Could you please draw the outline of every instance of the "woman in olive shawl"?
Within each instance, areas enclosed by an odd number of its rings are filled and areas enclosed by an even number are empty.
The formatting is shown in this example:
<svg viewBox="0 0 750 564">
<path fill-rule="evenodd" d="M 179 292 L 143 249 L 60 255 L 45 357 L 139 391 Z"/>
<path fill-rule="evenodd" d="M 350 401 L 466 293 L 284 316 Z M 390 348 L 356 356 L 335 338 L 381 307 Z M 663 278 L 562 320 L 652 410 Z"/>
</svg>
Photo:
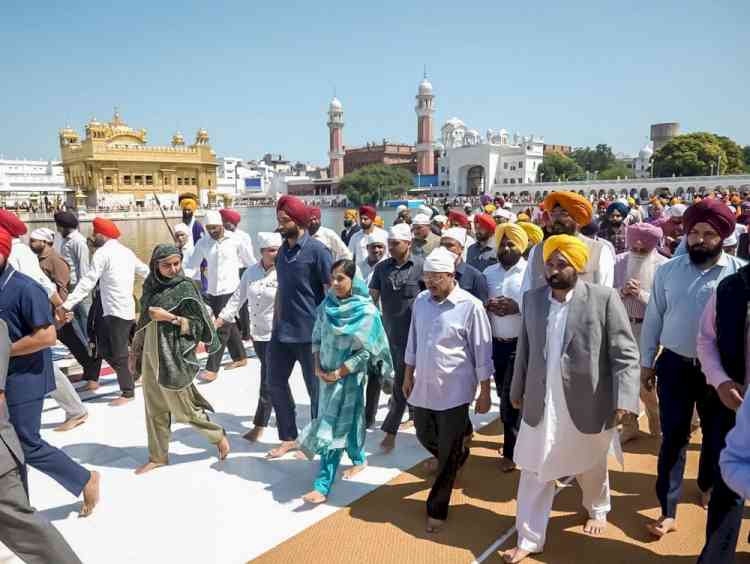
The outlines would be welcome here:
<svg viewBox="0 0 750 564">
<path fill-rule="evenodd" d="M 383 387 L 387 390 L 392 387 L 393 371 L 388 340 L 383 327 L 380 312 L 370 298 L 367 286 L 356 274 L 355 264 L 351 260 L 343 259 L 332 265 L 331 289 L 318 309 L 312 337 L 312 346 L 315 359 L 316 374 L 322 381 L 318 406 L 318 418 L 312 421 L 301 433 L 299 442 L 302 452 L 310 458 L 320 454 L 321 468 L 312 490 L 302 498 L 309 503 L 321 503 L 325 501 L 333 483 L 344 449 L 355 466 L 343 473 L 346 480 L 365 468 L 365 393 L 368 373 L 382 375 Z"/>
<path fill-rule="evenodd" d="M 172 421 L 189 424 L 218 448 L 220 461 L 225 459 L 230 449 L 223 427 L 209 420 L 205 410 L 214 411 L 194 386 L 193 381 L 200 368 L 195 353 L 199 342 L 206 343 L 209 351 L 218 347 L 218 339 L 207 311 L 193 282 L 183 275 L 180 250 L 174 245 L 158 245 L 153 252 L 150 264 L 150 273 L 144 284 L 141 302 L 141 311 L 129 360 L 132 370 L 139 364 L 143 385 L 148 438 L 149 462 L 138 468 L 135 474 L 141 474 L 168 464 L 168 448 Z"/>
</svg>

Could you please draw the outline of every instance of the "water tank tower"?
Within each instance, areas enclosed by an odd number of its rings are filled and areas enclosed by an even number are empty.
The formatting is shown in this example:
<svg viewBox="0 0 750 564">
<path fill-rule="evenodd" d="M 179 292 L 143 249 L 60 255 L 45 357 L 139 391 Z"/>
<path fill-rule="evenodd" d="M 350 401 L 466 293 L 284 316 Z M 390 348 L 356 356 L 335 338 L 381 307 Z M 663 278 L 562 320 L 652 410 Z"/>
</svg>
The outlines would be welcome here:
<svg viewBox="0 0 750 564">
<path fill-rule="evenodd" d="M 657 151 L 680 133 L 680 124 L 677 122 L 671 122 L 669 123 L 660 123 L 651 125 L 650 130 L 650 138 L 653 143 L 653 150 Z"/>
</svg>

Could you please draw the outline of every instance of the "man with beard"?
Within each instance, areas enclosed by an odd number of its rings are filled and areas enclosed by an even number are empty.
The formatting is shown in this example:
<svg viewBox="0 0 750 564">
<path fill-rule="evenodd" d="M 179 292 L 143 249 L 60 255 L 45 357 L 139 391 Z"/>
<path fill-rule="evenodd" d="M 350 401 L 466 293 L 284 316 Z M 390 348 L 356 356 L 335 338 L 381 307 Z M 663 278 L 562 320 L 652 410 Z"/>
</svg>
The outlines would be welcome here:
<svg viewBox="0 0 750 564">
<path fill-rule="evenodd" d="M 440 245 L 440 236 L 435 234 L 431 228 L 430 218 L 426 215 L 421 213 L 416 215 L 412 223 L 413 238 L 412 247 L 412 255 L 419 257 L 424 258 Z"/>
<path fill-rule="evenodd" d="M 371 296 L 376 305 L 380 303 L 384 326 L 388 339 L 395 372 L 393 389 L 389 404 L 389 411 L 381 427 L 385 435 L 380 445 L 385 454 L 391 452 L 395 446 L 396 434 L 400 427 L 407 404 L 402 390 L 405 366 L 404 361 L 413 304 L 416 297 L 424 288 L 422 277 L 423 259 L 412 255 L 412 235 L 408 225 L 401 224 L 390 228 L 388 237 L 389 257 L 375 267 L 369 284 Z"/>
<path fill-rule="evenodd" d="M 506 562 L 516 563 L 544 548 L 547 526 L 556 490 L 555 480 L 567 476 L 575 476 L 581 488 L 583 505 L 588 513 L 583 532 L 597 537 L 606 531 L 607 515 L 611 508 L 607 461 L 608 452 L 615 436 L 615 426 L 629 413 L 638 412 L 638 352 L 623 304 L 613 289 L 579 280 L 588 260 L 588 247 L 578 236 L 556 235 L 546 240 L 542 246 L 547 286 L 530 291 L 524 297 L 522 320 L 510 396 L 514 406 L 522 411 L 522 420 L 513 460 L 522 470 L 518 488 L 516 527 L 518 534 L 517 547 L 503 554 Z"/>
<path fill-rule="evenodd" d="M 698 412 L 703 435 L 697 482 L 702 495 L 702 503 L 706 507 L 717 476 L 719 455 L 723 442 L 721 414 L 724 409 L 715 391 L 709 387 L 699 361 L 696 344 L 700 319 L 713 290 L 721 280 L 739 271 L 743 262 L 722 252 L 722 240 L 734 232 L 735 217 L 724 203 L 711 197 L 689 207 L 684 216 L 688 253 L 676 257 L 660 267 L 656 272 L 641 334 L 641 384 L 649 390 L 656 385 L 662 429 L 662 441 L 658 459 L 656 491 L 661 507 L 661 517 L 647 527 L 653 535 L 660 537 L 676 529 L 676 511 L 680 499 L 686 453 L 694 407 Z"/>
<path fill-rule="evenodd" d="M 347 209 L 344 214 L 344 228 L 341 233 L 341 240 L 348 246 L 352 236 L 362 229 L 356 221 L 357 217 L 357 211 L 352 209 Z"/>
<path fill-rule="evenodd" d="M 445 231 L 441 238 L 441 246 L 445 248 L 457 256 L 454 276 L 458 285 L 483 303 L 486 303 L 488 296 L 487 282 L 482 273 L 472 266 L 467 264 L 463 258 L 467 237 L 466 230 L 460 227 L 453 227 Z"/>
<path fill-rule="evenodd" d="M 381 232 L 385 239 L 386 232 L 373 223 L 377 215 L 376 209 L 373 206 L 365 205 L 359 208 L 360 222 L 361 230 L 354 234 L 351 238 L 348 247 L 356 264 L 358 261 L 362 261 L 367 255 L 367 237 L 376 232 Z"/>
<path fill-rule="evenodd" d="M 609 241 L 614 246 L 616 255 L 625 252 L 627 248 L 626 241 L 626 231 L 627 227 L 625 221 L 630 211 L 630 207 L 625 203 L 621 201 L 615 201 L 608 206 L 604 222 L 599 231 L 599 236 Z"/>
<path fill-rule="evenodd" d="M 504 435 L 500 468 L 504 472 L 510 472 L 516 467 L 513 458 L 519 423 L 519 411 L 512 406 L 510 399 L 510 390 L 521 318 L 522 297 L 521 287 L 527 263 L 521 256 L 528 245 L 528 236 L 522 227 L 513 223 L 505 223 L 497 226 L 495 238 L 496 242 L 498 263 L 488 267 L 484 272 L 489 292 L 489 298 L 485 306 L 489 314 L 493 333 L 493 360 L 495 371 L 496 390 L 500 400 L 500 413 L 504 429 Z"/>
<path fill-rule="evenodd" d="M 608 242 L 589 238 L 579 233 L 581 228 L 592 223 L 593 217 L 593 209 L 591 203 L 584 197 L 574 192 L 553 192 L 545 198 L 543 205 L 547 236 L 563 234 L 575 236 L 585 243 L 588 249 L 588 260 L 578 277 L 584 281 L 611 287 L 613 283 L 615 255 Z M 538 244 L 529 252 L 528 265 L 524 277 L 523 292 L 546 286 L 542 245 Z"/>
<path fill-rule="evenodd" d="M 241 216 L 237 211 L 226 208 L 219 210 L 225 231 L 230 232 L 239 240 L 239 244 L 247 250 L 242 259 L 239 274 L 240 279 L 245 271 L 256 262 L 253 250 L 253 243 L 249 234 L 238 227 L 241 220 Z M 239 332 L 243 341 L 247 341 L 251 339 L 250 330 L 250 322 L 247 304 L 245 302 L 239 309 L 236 321 Z"/>
<path fill-rule="evenodd" d="M 339 236 L 331 229 L 321 225 L 321 209 L 318 207 L 309 207 L 309 213 L 308 232 L 310 236 L 321 242 L 331 253 L 334 262 L 343 259 L 351 259 L 352 255 L 347 246 Z"/>
<path fill-rule="evenodd" d="M 293 196 L 284 195 L 277 202 L 278 229 L 284 241 L 278 252 L 276 260 L 277 281 L 278 285 L 272 332 L 267 354 L 269 385 L 270 394 L 277 421 L 278 433 L 281 444 L 268 453 L 268 458 L 278 458 L 295 449 L 298 432 L 296 421 L 295 403 L 288 384 L 295 363 L 299 362 L 309 396 L 311 420 L 317 417 L 319 383 L 315 373 L 312 349 L 312 334 L 318 305 L 322 302 L 330 282 L 332 261 L 331 254 L 323 244 L 308 235 L 306 228 L 309 218 L 309 210 L 303 201 Z"/>
<path fill-rule="evenodd" d="M 486 268 L 496 263 L 497 259 L 495 248 L 492 244 L 492 238 L 494 237 L 496 225 L 495 221 L 489 214 L 481 213 L 474 216 L 476 238 L 476 242 L 468 247 L 466 262 L 481 272 L 485 272 Z"/>
<path fill-rule="evenodd" d="M 208 286 L 205 297 L 214 317 L 218 317 L 239 285 L 240 281 L 239 271 L 244 266 L 254 264 L 255 260 L 251 247 L 232 232 L 225 229 L 220 212 L 211 210 L 206 213 L 205 220 L 208 237 L 204 237 L 196 244 L 192 255 L 184 267 L 185 275 L 192 278 L 204 262 L 207 266 L 206 270 Z M 217 331 L 222 345 L 208 357 L 202 381 L 211 382 L 217 379 L 225 349 L 228 348 L 233 362 L 229 369 L 244 367 L 247 363 L 247 358 L 241 335 L 236 323 L 226 323 Z"/>
<path fill-rule="evenodd" d="M 197 244 L 198 242 L 204 234 L 204 227 L 194 216 L 199 204 L 196 196 L 190 192 L 179 196 L 178 202 L 182 211 L 182 221 L 188 228 L 191 234 L 193 245 Z"/>
<path fill-rule="evenodd" d="M 669 260 L 656 251 L 662 235 L 661 230 L 656 226 L 646 223 L 639 223 L 627 227 L 627 244 L 630 252 L 619 254 L 616 258 L 614 288 L 619 291 L 629 317 L 631 328 L 637 343 L 640 342 L 641 331 L 647 305 L 649 301 L 656 269 Z M 650 434 L 657 438 L 661 436 L 657 396 L 654 390 L 641 386 L 640 396 L 645 408 Z M 638 435 L 638 418 L 628 418 L 623 423 L 621 442 L 626 443 Z"/>
<path fill-rule="evenodd" d="M 119 242 L 120 232 L 114 222 L 104 218 L 96 217 L 93 221 L 93 234 L 89 239 L 90 243 L 96 250 L 93 257 L 90 270 L 62 304 L 62 308 L 67 312 L 72 312 L 75 306 L 93 291 L 98 281 L 100 289 L 102 316 L 96 323 L 96 333 L 93 337 L 96 343 L 96 355 L 90 375 L 84 375 L 88 382 L 87 390 L 94 391 L 99 387 L 98 380 L 102 359 L 106 360 L 116 373 L 122 396 L 109 403 L 114 406 L 124 405 L 134 398 L 134 377 L 128 366 L 128 345 L 130 333 L 135 317 L 135 305 L 133 297 L 134 279 L 136 275 L 145 280 L 149 272 L 148 267 L 128 248 Z"/>
</svg>

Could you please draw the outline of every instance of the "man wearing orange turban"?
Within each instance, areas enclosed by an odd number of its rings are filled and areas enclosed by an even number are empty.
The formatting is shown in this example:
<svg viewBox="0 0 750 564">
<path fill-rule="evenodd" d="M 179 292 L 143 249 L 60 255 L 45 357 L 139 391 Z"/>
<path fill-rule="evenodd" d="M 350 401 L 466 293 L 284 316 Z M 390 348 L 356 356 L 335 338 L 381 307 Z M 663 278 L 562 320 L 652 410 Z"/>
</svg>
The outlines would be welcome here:
<svg viewBox="0 0 750 564">
<path fill-rule="evenodd" d="M 544 201 L 547 235 L 559 235 L 564 234 L 577 237 L 588 247 L 588 262 L 581 273 L 581 278 L 586 281 L 611 287 L 613 283 L 615 255 L 613 248 L 607 242 L 594 238 L 586 237 L 580 233 L 581 228 L 591 223 L 593 219 L 593 209 L 590 202 L 584 197 L 574 192 L 551 192 Z M 542 251 L 537 244 L 529 253 L 528 259 L 529 265 L 526 271 L 524 283 L 524 291 L 541 287 L 546 285 L 543 262 Z"/>
<path fill-rule="evenodd" d="M 613 289 L 581 280 L 589 258 L 589 246 L 577 236 L 563 234 L 550 237 L 543 244 L 546 285 L 525 293 L 510 396 L 513 406 L 523 411 L 513 460 L 521 470 L 517 499 L 516 528 L 518 532 L 517 546 L 504 554 L 505 562 L 519 562 L 529 555 L 544 550 L 546 531 L 556 491 L 555 481 L 565 476 L 575 476 L 583 493 L 582 498 L 587 517 L 583 530 L 588 535 L 602 535 L 606 529 L 608 513 L 611 509 L 607 459 L 611 443 L 617 439 L 616 425 L 628 415 L 639 412 L 639 354 L 622 301 Z"/>
</svg>

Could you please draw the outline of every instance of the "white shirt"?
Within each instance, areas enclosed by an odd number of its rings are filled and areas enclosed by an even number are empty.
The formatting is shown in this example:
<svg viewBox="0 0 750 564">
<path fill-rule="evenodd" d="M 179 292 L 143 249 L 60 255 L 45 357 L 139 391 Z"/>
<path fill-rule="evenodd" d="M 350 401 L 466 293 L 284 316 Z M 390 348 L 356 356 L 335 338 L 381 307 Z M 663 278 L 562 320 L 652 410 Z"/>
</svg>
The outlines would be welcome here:
<svg viewBox="0 0 750 564">
<path fill-rule="evenodd" d="M 505 297 L 511 299 L 519 305 L 519 314 L 500 316 L 490 313 L 489 317 L 492 325 L 493 337 L 500 339 L 510 339 L 519 337 L 522 320 L 521 312 L 523 295 L 521 289 L 527 263 L 525 259 L 521 258 L 514 266 L 507 270 L 499 263 L 488 267 L 484 271 L 484 275 L 487 281 L 489 298 Z"/>
<path fill-rule="evenodd" d="M 15 270 L 31 278 L 40 284 L 44 289 L 50 299 L 57 291 L 56 285 L 47 277 L 41 269 L 38 258 L 30 248 L 18 239 L 12 239 L 11 253 L 8 259 L 8 264 Z"/>
<path fill-rule="evenodd" d="M 115 239 L 110 239 L 94 253 L 90 268 L 86 276 L 82 278 L 62 306 L 69 311 L 94 290 L 96 283 L 100 282 L 101 298 L 104 316 L 112 316 L 126 320 L 133 320 L 135 316 L 135 306 L 133 295 L 135 274 L 144 279 L 149 275 L 149 268 L 128 248 Z"/>
<path fill-rule="evenodd" d="M 190 259 L 194 252 L 195 248 L 190 237 L 189 236 L 186 243 L 181 250 L 182 256 L 183 270 Z M 197 281 L 201 280 L 200 268 L 199 268 L 189 272 L 185 271 L 187 277 Z"/>
<path fill-rule="evenodd" d="M 254 255 L 253 243 L 250 235 L 239 228 L 232 232 L 234 236 L 240 240 L 241 244 L 246 247 L 248 252 L 241 258 L 244 268 L 247 268 L 257 262 Z"/>
<path fill-rule="evenodd" d="M 78 230 L 74 230 L 66 237 L 60 239 L 59 251 L 60 256 L 64 259 L 70 268 L 70 279 L 69 286 L 74 288 L 78 281 L 86 275 L 90 267 L 90 255 L 86 239 Z M 55 236 L 55 242 L 59 239 Z"/>
<path fill-rule="evenodd" d="M 313 237 L 322 243 L 330 250 L 334 262 L 343 259 L 352 259 L 352 253 L 337 233 L 331 229 L 321 225 Z"/>
<path fill-rule="evenodd" d="M 247 301 L 250 320 L 250 333 L 254 341 L 270 341 L 271 337 L 275 300 L 278 287 L 276 268 L 265 270 L 262 264 L 258 262 L 247 269 L 244 273 L 237 288 L 228 302 L 218 316 L 227 322 L 233 322 L 242 304 Z"/>
<path fill-rule="evenodd" d="M 370 281 L 375 268 L 379 263 L 384 261 L 387 257 L 384 255 L 380 260 L 371 266 L 370 265 L 366 257 L 365 260 L 357 261 L 356 266 L 358 275 L 366 282 L 369 288 Z"/>
<path fill-rule="evenodd" d="M 233 232 L 225 231 L 224 236 L 220 241 L 216 241 L 208 234 L 204 235 L 195 246 L 193 254 L 184 266 L 185 275 L 192 278 L 200 267 L 201 262 L 205 259 L 207 263 L 208 293 L 213 296 L 232 294 L 237 289 L 240 280 L 239 271 L 245 264 L 250 264 L 254 259 L 251 248 L 242 243 L 242 239 L 235 236 Z"/>
<path fill-rule="evenodd" d="M 369 234 L 361 230 L 354 234 L 350 240 L 348 248 L 354 258 L 355 262 L 367 257 L 367 238 Z M 386 232 L 378 227 L 373 225 L 372 229 L 382 232 L 387 240 L 387 236 Z M 389 255 L 387 246 L 386 245 L 384 257 L 388 257 Z"/>
</svg>

